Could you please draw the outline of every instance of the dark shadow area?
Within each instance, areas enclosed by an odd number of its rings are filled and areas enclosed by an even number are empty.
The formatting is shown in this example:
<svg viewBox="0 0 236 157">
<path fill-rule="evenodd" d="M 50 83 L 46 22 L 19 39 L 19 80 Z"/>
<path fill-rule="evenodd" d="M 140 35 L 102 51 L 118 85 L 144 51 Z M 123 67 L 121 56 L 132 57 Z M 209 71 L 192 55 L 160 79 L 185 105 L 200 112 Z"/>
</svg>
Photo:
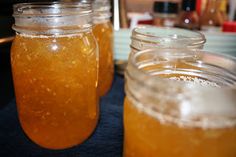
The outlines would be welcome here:
<svg viewBox="0 0 236 157">
<path fill-rule="evenodd" d="M 14 96 L 13 84 L 12 79 L 11 71 L 10 60 L 10 49 L 11 43 L 6 43 L 8 44 L 1 45 L 0 48 L 0 101 L 0 109 L 5 106 L 5 105 L 9 103 L 9 102 Z"/>
</svg>

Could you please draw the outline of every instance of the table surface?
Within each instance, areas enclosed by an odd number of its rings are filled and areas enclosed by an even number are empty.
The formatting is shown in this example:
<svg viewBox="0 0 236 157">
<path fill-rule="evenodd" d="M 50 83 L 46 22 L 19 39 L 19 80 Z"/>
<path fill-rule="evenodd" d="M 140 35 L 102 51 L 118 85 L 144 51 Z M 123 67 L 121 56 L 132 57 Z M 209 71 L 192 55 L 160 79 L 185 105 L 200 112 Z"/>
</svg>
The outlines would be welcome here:
<svg viewBox="0 0 236 157">
<path fill-rule="evenodd" d="M 118 157 L 122 156 L 123 126 L 123 110 L 124 88 L 124 80 L 122 76 L 116 74 L 114 80 L 113 85 L 109 93 L 105 96 L 101 98 L 100 103 L 100 119 L 96 129 L 91 137 L 82 144 L 69 149 L 61 150 L 50 150 L 42 148 L 32 142 L 27 137 L 23 132 L 19 123 L 17 115 L 15 99 L 13 98 L 9 103 L 4 105 L 0 107 L 0 157 L 20 157 L 18 156 L 27 157 L 91 157 Z"/>
</svg>

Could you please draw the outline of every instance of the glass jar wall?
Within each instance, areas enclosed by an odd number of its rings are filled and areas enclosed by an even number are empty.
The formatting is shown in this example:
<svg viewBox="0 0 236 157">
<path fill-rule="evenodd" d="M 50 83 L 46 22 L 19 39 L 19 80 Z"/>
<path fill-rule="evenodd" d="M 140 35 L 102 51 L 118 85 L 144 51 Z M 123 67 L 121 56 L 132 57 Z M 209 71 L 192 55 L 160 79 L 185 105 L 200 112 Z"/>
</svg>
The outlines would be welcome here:
<svg viewBox="0 0 236 157">
<path fill-rule="evenodd" d="M 93 17 L 93 21 L 94 25 L 93 28 L 93 32 L 97 40 L 99 47 L 99 78 L 98 87 L 99 95 L 102 96 L 106 94 L 109 90 L 111 87 L 114 75 L 113 51 L 113 28 L 112 24 L 110 20 L 111 14 L 110 9 L 111 9 L 109 0 L 94 0 L 92 4 L 94 13 Z"/>
</svg>

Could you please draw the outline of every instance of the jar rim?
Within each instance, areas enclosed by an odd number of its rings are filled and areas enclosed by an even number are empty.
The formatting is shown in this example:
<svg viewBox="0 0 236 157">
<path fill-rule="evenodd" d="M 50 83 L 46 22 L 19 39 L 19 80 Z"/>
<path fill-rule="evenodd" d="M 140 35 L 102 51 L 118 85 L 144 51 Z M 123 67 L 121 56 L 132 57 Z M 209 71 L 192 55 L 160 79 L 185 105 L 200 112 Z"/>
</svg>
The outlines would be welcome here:
<svg viewBox="0 0 236 157">
<path fill-rule="evenodd" d="M 205 36 L 201 33 L 197 31 L 188 30 L 179 28 L 163 27 L 159 27 L 143 25 L 144 26 L 139 26 L 133 29 L 131 39 L 134 40 L 155 44 L 159 44 L 167 42 L 182 42 L 188 46 L 192 46 L 203 45 L 206 41 L 206 40 Z"/>
<path fill-rule="evenodd" d="M 105 22 L 110 21 L 110 18 L 112 15 L 110 11 L 111 9 L 110 1 L 108 0 L 95 0 L 92 2 L 93 16 L 93 22 L 96 24 Z"/>
<path fill-rule="evenodd" d="M 92 7 L 94 11 L 94 12 L 109 11 L 110 11 L 111 7 L 110 2 L 109 0 L 94 0 L 92 3 Z"/>
<path fill-rule="evenodd" d="M 89 3 L 75 2 L 33 2 L 29 3 L 18 3 L 13 5 L 13 11 L 14 9 L 13 15 L 14 17 L 19 16 L 38 16 L 42 17 L 47 16 L 45 17 L 51 16 L 51 17 L 76 15 L 80 15 L 80 16 L 92 14 L 92 9 L 90 4 Z M 67 11 L 66 12 L 62 12 L 58 10 L 51 11 L 48 9 L 67 9 Z M 80 10 L 70 10 L 72 9 L 76 9 L 76 8 Z M 41 10 L 39 9 L 43 9 L 46 11 L 44 12 Z"/>
<path fill-rule="evenodd" d="M 92 23 L 92 7 L 90 3 L 78 2 L 33 2 L 31 3 L 18 3 L 13 6 L 14 10 L 13 15 L 15 19 L 15 23 L 12 28 L 17 32 L 27 34 L 37 34 L 41 35 L 43 34 L 48 35 L 74 34 L 87 31 L 91 31 Z"/>
<path fill-rule="evenodd" d="M 157 91 L 157 90 L 153 84 L 157 81 L 161 82 L 164 84 L 171 84 L 174 86 L 188 86 L 185 82 L 177 81 L 173 81 L 171 80 L 158 77 L 154 77 L 145 71 L 140 68 L 144 68 L 140 65 L 146 62 L 140 62 L 139 57 L 142 57 L 143 54 L 153 52 L 155 57 L 152 61 L 157 63 L 157 58 L 164 59 L 165 55 L 169 55 L 166 57 L 177 59 L 187 59 L 187 63 L 188 62 L 188 58 L 190 58 L 190 62 L 195 62 L 199 65 L 195 65 L 202 67 L 207 66 L 212 66 L 210 70 L 216 70 L 215 72 L 222 76 L 223 77 L 229 77 L 232 82 L 228 83 L 230 84 L 224 84 L 226 85 L 221 88 L 228 89 L 232 89 L 232 88 L 236 89 L 236 57 L 232 56 L 215 53 L 202 50 L 186 49 L 158 49 L 152 48 L 154 49 L 148 49 L 139 51 L 135 53 L 130 53 L 128 64 L 125 74 L 130 76 L 130 72 L 131 74 L 139 77 L 135 77 L 136 80 L 142 84 L 143 84 L 147 85 L 150 90 Z M 205 86 L 199 86 L 199 87 L 203 88 L 207 88 L 210 86 L 204 87 Z M 149 80 L 146 82 L 142 81 L 144 80 Z M 214 62 L 209 60 L 214 59 Z"/>
</svg>

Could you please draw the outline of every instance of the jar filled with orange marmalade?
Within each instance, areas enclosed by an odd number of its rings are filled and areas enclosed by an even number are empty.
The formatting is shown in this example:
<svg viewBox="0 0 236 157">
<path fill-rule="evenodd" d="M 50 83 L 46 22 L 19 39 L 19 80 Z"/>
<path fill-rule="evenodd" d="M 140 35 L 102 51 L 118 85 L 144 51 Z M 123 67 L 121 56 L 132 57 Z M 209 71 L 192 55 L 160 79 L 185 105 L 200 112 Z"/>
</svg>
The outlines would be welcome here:
<svg viewBox="0 0 236 157">
<path fill-rule="evenodd" d="M 98 49 L 96 41 L 92 31 L 92 12 L 91 5 L 78 3 L 24 3 L 14 5 L 14 12 L 15 24 L 13 28 L 16 32 L 16 36 L 13 42 L 11 50 L 11 60 L 17 106 L 19 118 L 22 127 L 27 136 L 34 142 L 43 147 L 51 149 L 60 149 L 67 148 L 82 143 L 91 135 L 95 128 L 98 120 L 99 113 L 97 87 L 98 81 Z"/>
<path fill-rule="evenodd" d="M 126 92 L 126 96 L 124 104 L 124 157 L 206 157 L 232 157 L 236 156 L 236 94 L 236 58 L 233 58 L 208 52 L 204 52 L 199 50 L 178 49 L 147 49 L 149 50 L 140 51 L 136 53 L 131 53 L 128 64 L 127 70 L 125 74 L 126 80 L 125 88 Z"/>
<path fill-rule="evenodd" d="M 111 10 L 110 1 L 108 0 L 94 0 L 92 4 L 94 13 L 93 16 L 93 21 L 94 25 L 93 28 L 93 32 L 98 43 L 99 47 L 99 72 L 98 91 L 100 96 L 104 96 L 109 90 L 112 84 L 114 75 L 113 51 L 113 28 L 112 24 L 110 20 L 111 15 L 110 8 Z"/>
</svg>

